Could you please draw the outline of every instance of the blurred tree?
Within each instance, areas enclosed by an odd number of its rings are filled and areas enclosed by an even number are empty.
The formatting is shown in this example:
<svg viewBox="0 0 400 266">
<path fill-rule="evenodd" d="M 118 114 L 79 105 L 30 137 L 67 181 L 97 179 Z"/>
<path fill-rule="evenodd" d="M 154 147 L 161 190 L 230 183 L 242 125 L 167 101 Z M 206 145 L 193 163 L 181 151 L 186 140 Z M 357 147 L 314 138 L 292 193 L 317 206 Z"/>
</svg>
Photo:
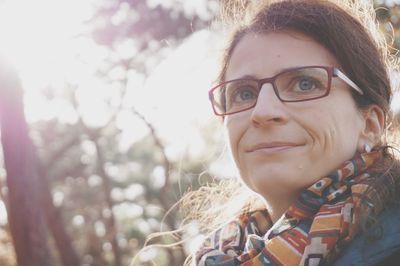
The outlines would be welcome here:
<svg viewBox="0 0 400 266">
<path fill-rule="evenodd" d="M 380 29 L 384 32 L 389 44 L 390 44 L 393 53 L 395 54 L 399 53 L 397 51 L 400 47 L 400 6 L 392 1 L 383 1 L 375 0 L 374 3 L 375 3 L 377 20 L 380 22 Z"/>
<path fill-rule="evenodd" d="M 37 170 L 35 150 L 29 137 L 28 127 L 24 116 L 21 85 L 16 72 L 3 62 L 0 62 L 0 109 L 1 139 L 4 155 L 4 160 L 7 177 L 8 197 L 7 202 L 9 222 L 13 241 L 17 258 L 18 265 L 25 266 L 31 265 L 40 266 L 38 265 L 48 266 L 52 265 L 47 242 L 47 231 L 45 225 L 45 220 L 44 209 L 41 205 L 40 186 L 41 181 Z"/>
<path fill-rule="evenodd" d="M 110 55 L 98 71 L 98 77 L 112 89 L 118 88 L 119 96 L 112 102 L 108 102 L 111 115 L 106 123 L 99 127 L 90 127 L 81 116 L 77 124 L 69 126 L 60 124 L 55 120 L 32 125 L 34 139 L 52 187 L 54 201 L 56 195 L 63 195 L 63 200 L 57 208 L 63 211 L 68 229 L 72 234 L 77 249 L 82 251 L 80 255 L 85 263 L 92 265 L 99 264 L 125 265 L 144 241 L 146 235 L 159 230 L 163 215 L 179 197 L 179 180 L 175 164 L 167 158 L 162 140 L 157 134 L 154 127 L 138 112 L 132 109 L 127 110 L 136 115 L 149 130 L 151 142 L 145 140 L 147 147 L 136 150 L 137 158 L 132 157 L 132 148 L 125 149 L 127 153 L 121 153 L 118 148 L 120 132 L 115 123 L 115 119 L 123 109 L 122 103 L 128 89 L 128 71 L 133 70 L 145 76 L 165 55 L 166 50 L 172 50 L 185 37 L 195 31 L 208 25 L 216 10 L 215 1 L 204 1 L 200 15 L 186 7 L 191 5 L 172 0 L 170 6 L 157 5 L 150 7 L 148 1 L 103 1 L 99 4 L 97 14 L 89 23 L 93 29 L 92 36 L 97 43 L 107 49 Z M 129 219 L 121 218 L 121 214 L 117 215 L 119 208 L 136 208 L 143 211 L 151 209 L 148 213 Z M 184 257 L 184 252 L 168 252 L 166 256 L 170 265 L 180 265 Z M 80 104 L 76 97 L 78 93 L 75 84 L 71 86 L 69 100 L 79 115 Z M 180 222 L 173 212 L 165 221 L 165 229 L 174 230 Z M 126 57 L 120 54 L 120 45 L 127 43 L 136 49 L 135 55 Z M 155 187 L 150 177 L 161 169 L 163 173 L 164 184 L 160 187 Z M 117 80 L 113 75 L 116 70 L 122 71 L 123 76 Z M 147 159 L 139 164 L 143 157 L 143 149 L 148 151 Z M 144 170 L 139 172 L 130 170 L 139 166 Z M 145 224 L 152 224 L 151 229 L 140 228 Z M 118 192 L 126 195 L 119 199 Z M 131 237 L 129 232 L 140 233 Z M 48 98 L 57 97 L 49 93 Z M 128 201 L 133 203 L 129 206 L 125 206 Z M 163 49 L 163 43 L 169 45 Z M 135 245 L 134 238 L 139 241 Z M 147 208 L 150 204 L 154 208 Z"/>
</svg>

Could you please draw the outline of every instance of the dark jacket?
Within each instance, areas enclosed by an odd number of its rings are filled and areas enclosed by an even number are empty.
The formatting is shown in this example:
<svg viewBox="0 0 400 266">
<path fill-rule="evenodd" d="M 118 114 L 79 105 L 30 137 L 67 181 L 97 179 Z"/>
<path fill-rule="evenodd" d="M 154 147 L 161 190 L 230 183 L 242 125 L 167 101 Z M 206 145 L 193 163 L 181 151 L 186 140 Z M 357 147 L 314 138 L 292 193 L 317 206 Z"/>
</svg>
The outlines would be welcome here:
<svg viewBox="0 0 400 266">
<path fill-rule="evenodd" d="M 400 204 L 386 209 L 378 216 L 378 220 L 376 224 L 366 232 L 364 232 L 354 239 L 350 245 L 345 249 L 339 257 L 332 265 L 336 266 L 349 265 L 380 265 L 385 266 L 396 265 L 400 265 Z"/>
</svg>

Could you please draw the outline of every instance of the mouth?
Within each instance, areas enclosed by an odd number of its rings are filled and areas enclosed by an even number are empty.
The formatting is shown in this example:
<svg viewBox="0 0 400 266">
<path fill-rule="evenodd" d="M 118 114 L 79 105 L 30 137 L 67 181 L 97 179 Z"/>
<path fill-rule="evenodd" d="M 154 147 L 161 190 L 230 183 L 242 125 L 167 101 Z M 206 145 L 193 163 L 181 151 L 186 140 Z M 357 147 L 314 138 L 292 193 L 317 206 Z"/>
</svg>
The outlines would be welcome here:
<svg viewBox="0 0 400 266">
<path fill-rule="evenodd" d="M 272 153 L 276 153 L 285 151 L 302 146 L 304 145 L 302 145 L 293 143 L 283 142 L 273 142 L 269 143 L 260 143 L 253 146 L 249 149 L 248 148 L 247 152 L 267 153 L 265 154 Z"/>
</svg>

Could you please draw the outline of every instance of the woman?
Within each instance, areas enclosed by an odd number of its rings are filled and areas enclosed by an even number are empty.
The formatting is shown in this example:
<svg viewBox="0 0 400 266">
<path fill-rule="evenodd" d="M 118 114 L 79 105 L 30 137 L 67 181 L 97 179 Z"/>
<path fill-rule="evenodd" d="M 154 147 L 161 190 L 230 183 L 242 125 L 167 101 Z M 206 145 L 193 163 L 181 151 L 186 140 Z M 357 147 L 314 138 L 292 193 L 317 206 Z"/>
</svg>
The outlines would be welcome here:
<svg viewBox="0 0 400 266">
<path fill-rule="evenodd" d="M 218 85 L 210 90 L 210 97 L 215 114 L 223 117 L 230 150 L 242 181 L 239 190 L 246 185 L 262 202 L 262 207 L 247 202 L 238 217 L 224 224 L 206 239 L 194 258 L 198 265 L 367 265 L 382 263 L 387 264 L 400 255 L 400 208 L 397 196 L 400 191 L 400 167 L 385 136 L 394 132 L 388 130 L 390 119 L 390 101 L 392 92 L 388 75 L 390 58 L 374 22 L 372 4 L 347 1 L 287 0 L 270 2 L 246 9 L 254 12 L 240 26 L 237 19 L 233 36 L 226 50 Z M 205 208 L 214 208 L 211 191 L 202 203 Z M 234 200 L 222 199 L 229 205 Z"/>
</svg>

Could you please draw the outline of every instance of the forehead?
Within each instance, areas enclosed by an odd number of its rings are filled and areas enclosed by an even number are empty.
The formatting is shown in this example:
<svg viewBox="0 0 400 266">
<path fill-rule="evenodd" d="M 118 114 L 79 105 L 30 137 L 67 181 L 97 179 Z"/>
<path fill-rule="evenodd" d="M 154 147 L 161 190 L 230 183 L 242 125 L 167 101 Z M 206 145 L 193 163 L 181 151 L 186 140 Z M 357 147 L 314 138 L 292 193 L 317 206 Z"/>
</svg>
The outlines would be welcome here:
<svg viewBox="0 0 400 266">
<path fill-rule="evenodd" d="M 232 54 L 229 60 L 225 79 L 228 80 L 242 77 L 248 75 L 258 78 L 262 78 L 274 75 L 285 69 L 295 67 L 316 65 L 325 66 L 334 66 L 339 67 L 337 60 L 326 48 L 305 34 L 291 31 L 281 31 L 262 34 L 255 34 L 251 33 L 247 34 L 239 41 Z"/>
</svg>

